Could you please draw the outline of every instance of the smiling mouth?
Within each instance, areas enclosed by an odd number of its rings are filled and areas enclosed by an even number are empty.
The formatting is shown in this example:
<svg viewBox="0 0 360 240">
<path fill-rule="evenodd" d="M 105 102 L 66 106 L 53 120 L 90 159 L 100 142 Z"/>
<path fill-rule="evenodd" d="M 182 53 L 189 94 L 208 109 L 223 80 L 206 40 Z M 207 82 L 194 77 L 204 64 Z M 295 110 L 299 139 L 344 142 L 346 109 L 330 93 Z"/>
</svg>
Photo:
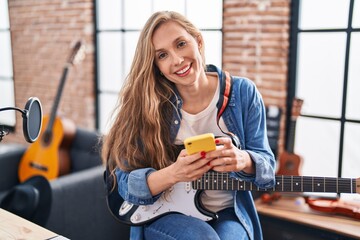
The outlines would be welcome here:
<svg viewBox="0 0 360 240">
<path fill-rule="evenodd" d="M 176 74 L 181 76 L 186 74 L 189 70 L 191 66 L 191 64 L 186 67 L 174 73 L 176 73 Z"/>
</svg>

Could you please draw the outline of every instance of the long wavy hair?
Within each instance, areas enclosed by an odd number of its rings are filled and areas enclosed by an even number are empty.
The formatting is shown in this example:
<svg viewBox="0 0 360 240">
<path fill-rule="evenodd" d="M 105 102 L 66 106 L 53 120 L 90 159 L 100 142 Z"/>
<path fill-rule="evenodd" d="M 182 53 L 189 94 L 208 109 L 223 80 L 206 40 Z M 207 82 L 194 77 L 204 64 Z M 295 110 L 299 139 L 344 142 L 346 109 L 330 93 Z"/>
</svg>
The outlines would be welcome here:
<svg viewBox="0 0 360 240">
<path fill-rule="evenodd" d="M 173 21 L 179 24 L 191 35 L 196 39 L 200 37 L 202 42 L 200 51 L 203 59 L 203 64 L 205 64 L 203 39 L 199 29 L 196 28 L 192 23 L 179 13 L 168 11 L 155 12 L 150 18 L 149 18 L 140 34 L 130 71 L 119 94 L 117 105 L 114 111 L 113 123 L 109 131 L 104 137 L 102 152 L 102 159 L 112 173 L 117 166 L 123 170 L 128 171 L 140 168 L 151 167 L 157 169 L 163 168 L 171 164 L 176 158 L 174 151 L 175 147 L 170 138 L 170 127 L 173 116 L 174 107 L 170 100 L 174 94 L 174 84 L 161 75 L 158 68 L 155 64 L 155 49 L 152 43 L 152 39 L 154 32 L 162 24 L 169 21 Z"/>
</svg>

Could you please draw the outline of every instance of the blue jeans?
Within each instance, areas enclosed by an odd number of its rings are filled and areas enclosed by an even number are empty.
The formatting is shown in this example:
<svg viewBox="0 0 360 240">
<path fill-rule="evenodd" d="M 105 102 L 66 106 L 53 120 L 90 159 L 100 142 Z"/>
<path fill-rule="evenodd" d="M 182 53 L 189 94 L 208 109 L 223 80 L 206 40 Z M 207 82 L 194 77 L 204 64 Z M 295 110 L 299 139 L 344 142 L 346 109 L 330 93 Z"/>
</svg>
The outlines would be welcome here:
<svg viewBox="0 0 360 240">
<path fill-rule="evenodd" d="M 164 240 L 206 240 L 247 240 L 249 239 L 245 230 L 236 216 L 233 208 L 228 208 L 218 213 L 219 219 L 206 222 L 202 221 L 202 220 L 181 214 L 169 214 L 162 217 L 150 224 L 144 227 L 144 236 L 146 240 L 155 240 L 159 239 Z"/>
</svg>

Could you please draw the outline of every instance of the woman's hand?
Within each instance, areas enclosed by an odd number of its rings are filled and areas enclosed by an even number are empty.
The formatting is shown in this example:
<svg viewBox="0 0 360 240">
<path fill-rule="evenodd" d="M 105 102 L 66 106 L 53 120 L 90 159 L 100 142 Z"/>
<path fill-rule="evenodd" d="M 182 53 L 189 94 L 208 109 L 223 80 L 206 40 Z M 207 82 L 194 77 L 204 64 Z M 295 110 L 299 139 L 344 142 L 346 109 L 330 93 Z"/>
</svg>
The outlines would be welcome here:
<svg viewBox="0 0 360 240">
<path fill-rule="evenodd" d="M 210 160 L 210 165 L 214 171 L 223 172 L 236 172 L 243 171 L 247 173 L 251 174 L 255 173 L 255 169 L 254 164 L 250 156 L 246 151 L 238 149 L 237 147 L 233 145 L 231 139 L 226 137 L 216 138 L 217 150 L 207 153 L 206 158 Z"/>
<path fill-rule="evenodd" d="M 176 161 L 170 166 L 172 174 L 176 182 L 182 182 L 193 181 L 201 177 L 205 173 L 211 169 L 211 167 L 208 162 L 211 161 L 211 158 L 207 158 L 208 153 L 202 152 L 196 153 L 189 156 L 184 148 L 180 153 Z"/>
<path fill-rule="evenodd" d="M 155 171 L 148 176 L 147 181 L 151 194 L 154 196 L 173 186 L 175 184 L 179 182 L 186 182 L 193 181 L 201 177 L 205 173 L 211 169 L 211 167 L 209 164 L 210 159 L 206 157 L 207 153 L 201 152 L 191 155 L 187 154 L 185 149 L 180 152 L 176 162 L 165 168 Z"/>
</svg>

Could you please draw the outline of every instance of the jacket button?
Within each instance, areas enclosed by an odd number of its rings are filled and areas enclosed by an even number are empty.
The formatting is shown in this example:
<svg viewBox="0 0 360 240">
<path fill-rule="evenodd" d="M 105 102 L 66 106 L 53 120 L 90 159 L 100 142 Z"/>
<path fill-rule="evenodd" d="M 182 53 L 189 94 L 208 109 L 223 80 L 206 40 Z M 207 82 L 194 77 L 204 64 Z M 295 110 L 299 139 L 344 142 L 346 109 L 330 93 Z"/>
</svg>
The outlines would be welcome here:
<svg viewBox="0 0 360 240">
<path fill-rule="evenodd" d="M 179 122 L 180 121 L 176 120 L 175 119 L 174 124 L 178 125 L 176 124 L 179 124 Z"/>
</svg>

